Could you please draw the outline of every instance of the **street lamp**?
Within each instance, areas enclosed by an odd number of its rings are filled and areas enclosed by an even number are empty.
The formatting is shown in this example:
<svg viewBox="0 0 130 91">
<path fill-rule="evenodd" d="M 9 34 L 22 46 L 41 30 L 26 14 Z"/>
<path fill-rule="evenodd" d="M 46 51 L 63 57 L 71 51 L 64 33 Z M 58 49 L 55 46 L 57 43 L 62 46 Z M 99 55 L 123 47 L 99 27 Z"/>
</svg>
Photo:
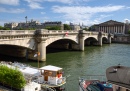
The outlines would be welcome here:
<svg viewBox="0 0 130 91">
<path fill-rule="evenodd" d="M 39 67 L 39 60 L 40 52 L 35 52 L 37 53 L 33 56 L 36 57 L 37 57 L 38 63 L 38 69 Z"/>
</svg>

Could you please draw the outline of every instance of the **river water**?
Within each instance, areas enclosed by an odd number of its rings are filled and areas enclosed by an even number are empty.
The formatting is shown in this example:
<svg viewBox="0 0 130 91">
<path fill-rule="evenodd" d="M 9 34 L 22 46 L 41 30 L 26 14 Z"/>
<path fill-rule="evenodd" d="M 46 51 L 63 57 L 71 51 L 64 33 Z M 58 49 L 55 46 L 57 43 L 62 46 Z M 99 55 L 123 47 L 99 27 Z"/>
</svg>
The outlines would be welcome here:
<svg viewBox="0 0 130 91">
<path fill-rule="evenodd" d="M 40 67 L 46 65 L 53 65 L 58 66 L 63 68 L 64 74 L 65 76 L 70 75 L 67 79 L 66 87 L 66 91 L 79 91 L 78 86 L 78 78 L 83 76 L 90 75 L 105 75 L 105 72 L 107 68 L 111 66 L 120 64 L 124 66 L 130 66 L 130 44 L 105 44 L 101 47 L 97 46 L 89 46 L 85 47 L 85 51 L 84 52 L 78 51 L 64 51 L 60 52 L 52 53 L 47 54 L 47 58 L 46 62 L 40 62 Z M 36 67 L 38 66 L 36 61 L 31 61 L 24 59 L 9 57 L 5 56 L 7 57 L 0 56 L 0 60 L 8 60 L 19 61 L 24 63 L 29 64 Z"/>
</svg>

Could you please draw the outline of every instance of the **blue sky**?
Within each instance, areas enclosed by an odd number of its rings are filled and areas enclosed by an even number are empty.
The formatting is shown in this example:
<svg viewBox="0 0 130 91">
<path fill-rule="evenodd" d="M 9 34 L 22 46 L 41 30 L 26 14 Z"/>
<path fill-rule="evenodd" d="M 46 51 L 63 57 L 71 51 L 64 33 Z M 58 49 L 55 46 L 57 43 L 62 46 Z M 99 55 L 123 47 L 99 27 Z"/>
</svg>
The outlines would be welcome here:
<svg viewBox="0 0 130 91">
<path fill-rule="evenodd" d="M 130 0 L 0 0 L 0 25 L 4 26 L 4 23 L 13 22 L 25 22 L 25 16 L 29 17 L 28 18 L 28 21 L 31 20 L 31 19 L 40 21 L 42 23 L 46 21 L 61 21 L 64 23 L 69 23 L 71 22 L 77 24 L 82 24 L 89 26 L 93 24 L 96 24 L 104 22 L 110 20 L 110 19 L 115 20 L 121 22 L 123 22 L 130 19 Z"/>
</svg>

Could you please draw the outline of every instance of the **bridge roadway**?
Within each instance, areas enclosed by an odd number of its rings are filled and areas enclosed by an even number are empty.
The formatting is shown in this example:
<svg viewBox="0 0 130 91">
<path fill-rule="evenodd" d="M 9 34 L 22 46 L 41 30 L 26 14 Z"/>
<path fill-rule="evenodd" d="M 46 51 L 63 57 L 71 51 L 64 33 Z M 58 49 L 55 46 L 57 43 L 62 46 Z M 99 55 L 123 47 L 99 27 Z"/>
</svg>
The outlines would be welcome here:
<svg viewBox="0 0 130 91">
<path fill-rule="evenodd" d="M 109 34 L 101 32 L 93 32 L 81 30 L 77 31 L 71 30 L 66 30 L 60 31 L 62 30 L 57 31 L 53 30 L 44 30 L 40 29 L 42 30 L 1 30 L 0 33 L 0 45 L 8 45 L 21 47 L 25 48 L 23 53 L 24 53 L 26 57 L 26 53 L 28 49 L 33 51 L 28 54 L 28 58 L 36 60 L 37 59 L 32 56 L 37 52 L 40 52 L 39 60 L 42 61 L 46 61 L 46 47 L 56 42 L 59 44 L 52 45 L 55 46 L 56 46 L 60 48 L 61 46 L 59 46 L 61 42 L 62 43 L 65 45 L 63 47 L 67 49 L 71 44 L 71 49 L 75 50 L 84 51 L 84 48 L 85 44 L 89 44 L 91 43 L 90 39 L 91 40 L 94 42 L 93 44 L 101 46 L 105 38 L 105 42 L 107 43 L 111 43 L 111 38 L 113 37 Z M 56 41 L 61 41 L 59 43 Z"/>
</svg>

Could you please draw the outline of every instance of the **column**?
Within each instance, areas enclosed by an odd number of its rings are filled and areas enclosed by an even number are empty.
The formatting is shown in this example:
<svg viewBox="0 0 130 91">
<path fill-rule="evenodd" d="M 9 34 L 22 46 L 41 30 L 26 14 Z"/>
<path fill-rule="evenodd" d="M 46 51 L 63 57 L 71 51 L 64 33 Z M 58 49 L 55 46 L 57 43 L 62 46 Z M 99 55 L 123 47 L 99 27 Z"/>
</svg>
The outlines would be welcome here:
<svg viewBox="0 0 130 91">
<path fill-rule="evenodd" d="M 40 61 L 46 61 L 46 42 L 45 41 L 41 41 L 38 45 L 38 52 L 40 52 L 39 62 Z"/>
<path fill-rule="evenodd" d="M 106 26 L 103 28 L 105 28 L 104 31 L 106 34 Z"/>
<path fill-rule="evenodd" d="M 115 31 L 116 29 L 115 30 L 116 27 L 114 25 L 114 34 L 117 32 Z"/>
<path fill-rule="evenodd" d="M 99 33 L 101 31 L 101 27 L 99 25 Z"/>
<path fill-rule="evenodd" d="M 108 30 L 109 30 L 107 25 L 107 32 L 108 34 Z"/>
<path fill-rule="evenodd" d="M 103 31 L 102 30 L 102 26 L 100 26 L 100 31 L 99 32 Z"/>
<path fill-rule="evenodd" d="M 110 25 L 108 28 L 108 33 L 110 33 Z"/>
<path fill-rule="evenodd" d="M 117 33 L 117 25 L 116 27 L 116 35 Z"/>
<path fill-rule="evenodd" d="M 123 30 L 124 28 L 122 25 L 122 34 L 124 34 Z"/>
<path fill-rule="evenodd" d="M 119 33 L 119 27 L 117 25 L 117 33 Z"/>
<path fill-rule="evenodd" d="M 102 26 L 102 32 L 104 32 L 104 26 Z"/>
</svg>

